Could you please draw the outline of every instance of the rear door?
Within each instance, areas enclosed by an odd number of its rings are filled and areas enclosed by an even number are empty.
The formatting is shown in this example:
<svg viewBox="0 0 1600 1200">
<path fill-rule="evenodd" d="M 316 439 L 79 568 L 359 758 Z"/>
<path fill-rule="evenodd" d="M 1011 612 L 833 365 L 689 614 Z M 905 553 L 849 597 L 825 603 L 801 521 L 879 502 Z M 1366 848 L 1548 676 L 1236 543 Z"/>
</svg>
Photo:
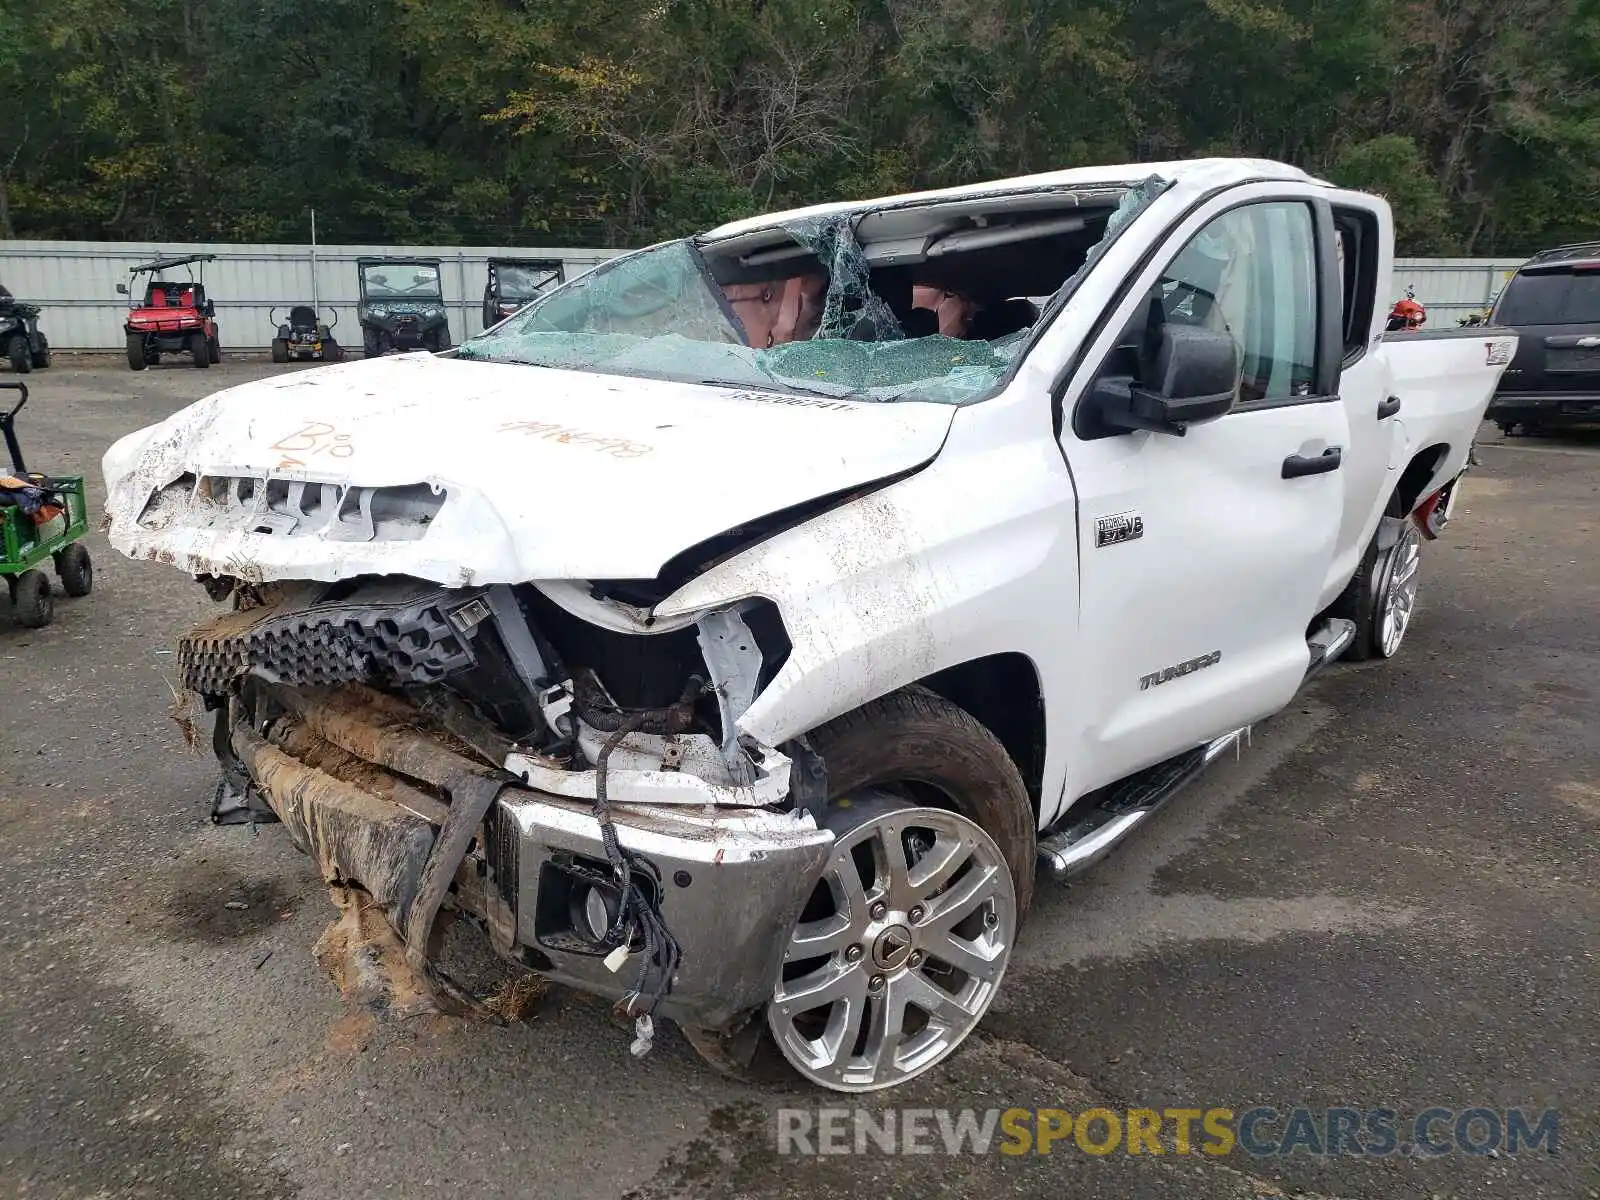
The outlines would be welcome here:
<svg viewBox="0 0 1600 1200">
<path fill-rule="evenodd" d="M 1523 335 L 1513 361 L 1502 376 L 1501 393 L 1533 393 L 1556 400 L 1561 415 L 1600 415 L 1600 253 L 1590 250 L 1526 265 L 1513 277 L 1497 302 L 1490 322 L 1516 330 Z"/>
<path fill-rule="evenodd" d="M 1348 419 L 1337 394 L 1339 300 L 1331 218 L 1304 188 L 1265 184 L 1231 190 L 1204 203 L 1175 227 L 1113 306 L 1065 394 L 1062 442 L 1077 492 L 1079 512 L 1084 773 L 1072 790 L 1078 794 L 1282 708 L 1300 685 L 1309 661 L 1306 637 L 1337 544 L 1343 516 Z M 1154 321 L 1202 324 L 1234 334 L 1243 368 L 1240 399 L 1230 414 L 1189 427 L 1185 435 L 1097 429 L 1090 393 L 1097 376 L 1129 373 L 1130 352 Z"/>
<path fill-rule="evenodd" d="M 1384 315 L 1377 303 L 1378 280 L 1390 278 L 1393 242 L 1382 234 L 1389 216 L 1382 200 L 1350 193 L 1334 193 L 1331 205 L 1337 242 L 1341 305 L 1340 313 L 1341 369 L 1337 388 L 1348 417 L 1349 437 L 1342 469 L 1345 475 L 1344 505 L 1338 542 L 1320 598 L 1319 610 L 1334 600 L 1357 569 L 1397 481 L 1406 442 L 1405 409 L 1381 349 Z"/>
</svg>

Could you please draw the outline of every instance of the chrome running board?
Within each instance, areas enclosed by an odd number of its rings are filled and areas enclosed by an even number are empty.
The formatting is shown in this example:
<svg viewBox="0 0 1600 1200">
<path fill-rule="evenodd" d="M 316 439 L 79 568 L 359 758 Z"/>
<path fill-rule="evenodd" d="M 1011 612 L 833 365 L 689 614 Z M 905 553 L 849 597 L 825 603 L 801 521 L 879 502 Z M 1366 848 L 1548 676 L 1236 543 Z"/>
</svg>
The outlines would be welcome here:
<svg viewBox="0 0 1600 1200">
<path fill-rule="evenodd" d="M 1355 622 L 1342 618 L 1328 618 L 1307 639 L 1310 657 L 1306 673 L 1307 678 L 1338 659 L 1353 643 L 1356 633 Z"/>
<path fill-rule="evenodd" d="M 1039 869 L 1058 881 L 1070 880 L 1091 868 L 1221 754 L 1248 742 L 1251 728 L 1245 725 L 1204 745 L 1152 766 L 1108 787 L 1101 799 L 1081 813 L 1071 813 L 1072 823 L 1040 839 L 1038 845 Z"/>
</svg>

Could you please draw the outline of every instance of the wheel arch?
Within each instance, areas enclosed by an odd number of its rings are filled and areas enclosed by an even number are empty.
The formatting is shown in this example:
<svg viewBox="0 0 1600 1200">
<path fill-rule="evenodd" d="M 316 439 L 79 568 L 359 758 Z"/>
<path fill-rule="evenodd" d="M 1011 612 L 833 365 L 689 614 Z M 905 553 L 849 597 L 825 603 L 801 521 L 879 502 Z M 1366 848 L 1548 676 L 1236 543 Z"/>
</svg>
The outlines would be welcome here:
<svg viewBox="0 0 1600 1200">
<path fill-rule="evenodd" d="M 1045 704 L 1040 672 L 1031 658 L 1019 652 L 1005 652 L 988 655 L 951 666 L 921 678 L 915 682 L 958 706 L 987 728 L 1000 742 L 1024 779 L 1036 819 L 1039 815 L 1045 765 L 1046 737 Z"/>
<path fill-rule="evenodd" d="M 1450 456 L 1451 447 L 1448 443 L 1438 442 L 1420 449 L 1415 452 L 1401 474 L 1393 494 L 1400 502 L 1402 515 L 1409 515 L 1426 495 L 1440 468 Z"/>
</svg>

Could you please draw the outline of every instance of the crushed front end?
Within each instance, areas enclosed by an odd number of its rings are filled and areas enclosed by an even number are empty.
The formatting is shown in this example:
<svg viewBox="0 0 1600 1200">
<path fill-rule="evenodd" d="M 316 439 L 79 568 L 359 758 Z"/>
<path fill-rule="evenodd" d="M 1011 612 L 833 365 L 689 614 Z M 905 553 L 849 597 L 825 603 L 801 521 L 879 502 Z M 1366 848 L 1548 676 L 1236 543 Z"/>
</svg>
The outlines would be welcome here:
<svg viewBox="0 0 1600 1200">
<path fill-rule="evenodd" d="M 453 588 L 406 578 L 367 576 L 341 582 L 253 584 L 209 575 L 202 582 L 230 608 L 182 637 L 179 654 L 184 683 L 214 715 L 213 747 L 223 769 L 212 816 L 217 823 L 279 821 L 331 884 L 362 889 L 398 933 L 408 965 L 427 976 L 445 918 L 464 917 L 481 926 L 499 953 L 560 983 L 609 997 L 638 1022 L 646 1048 L 652 1012 L 700 1029 L 730 1030 L 770 998 L 788 932 L 815 886 L 834 837 L 812 818 L 810 794 L 821 800 L 820 768 L 801 746 L 767 747 L 739 735 L 732 722 L 787 652 L 782 624 L 769 602 L 749 600 L 663 634 L 617 633 L 575 616 L 532 585 Z"/>
</svg>

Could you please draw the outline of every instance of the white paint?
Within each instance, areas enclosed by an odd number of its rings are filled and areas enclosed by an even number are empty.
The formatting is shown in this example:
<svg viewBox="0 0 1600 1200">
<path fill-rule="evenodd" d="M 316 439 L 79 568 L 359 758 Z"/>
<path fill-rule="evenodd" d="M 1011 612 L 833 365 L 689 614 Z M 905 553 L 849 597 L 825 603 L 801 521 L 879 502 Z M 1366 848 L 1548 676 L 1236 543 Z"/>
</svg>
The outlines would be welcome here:
<svg viewBox="0 0 1600 1200">
<path fill-rule="evenodd" d="M 728 389 L 410 354 L 297 372 L 229 388 L 113 445 L 104 458 L 113 547 L 128 555 L 169 561 L 194 573 L 234 573 L 244 563 L 251 578 L 335 580 L 357 574 L 405 574 L 456 585 L 573 579 L 650 578 L 674 554 L 730 527 L 803 501 L 914 467 L 937 454 L 955 410 L 934 404 L 837 405 L 820 412 Z M 377 486 L 431 483 L 450 494 L 426 535 L 419 540 L 359 543 L 285 537 L 175 522 L 150 530 L 136 524 L 151 494 L 184 472 L 346 482 Z M 751 447 L 782 447 L 781 453 L 753 453 Z"/>
</svg>

